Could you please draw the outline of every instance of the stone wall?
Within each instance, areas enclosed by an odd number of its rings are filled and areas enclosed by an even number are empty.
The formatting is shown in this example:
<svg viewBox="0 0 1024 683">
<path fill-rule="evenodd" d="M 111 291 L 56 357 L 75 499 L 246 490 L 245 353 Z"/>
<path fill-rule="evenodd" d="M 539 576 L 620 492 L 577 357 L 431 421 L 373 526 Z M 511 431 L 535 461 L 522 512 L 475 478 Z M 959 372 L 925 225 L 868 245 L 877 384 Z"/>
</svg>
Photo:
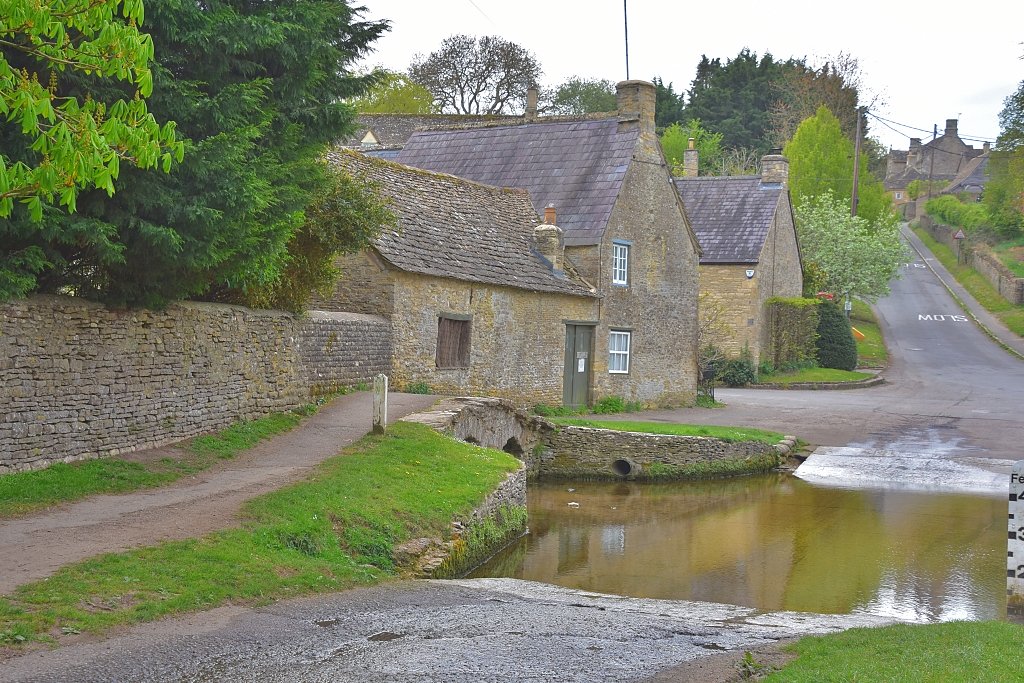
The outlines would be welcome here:
<svg viewBox="0 0 1024 683">
<path fill-rule="evenodd" d="M 541 477 L 627 478 L 634 479 L 658 475 L 653 469 L 659 464 L 675 468 L 725 461 L 777 457 L 782 450 L 777 446 L 753 441 L 729 442 L 707 437 L 646 434 L 569 426 L 560 426 L 547 433 L 535 467 Z"/>
<path fill-rule="evenodd" d="M 745 346 L 756 363 L 760 357 L 759 328 L 762 321 L 762 312 L 758 304 L 760 297 L 758 293 L 759 280 L 746 277 L 746 270 L 758 266 L 743 264 L 705 264 L 700 266 L 700 281 L 701 293 L 706 295 L 702 303 L 707 310 L 701 312 L 702 315 L 717 315 L 724 333 L 709 340 L 727 356 L 731 358 L 739 357 Z"/>
<path fill-rule="evenodd" d="M 340 272 L 333 289 L 327 297 L 314 296 L 309 307 L 323 311 L 341 311 L 384 316 L 390 316 L 394 310 L 394 294 L 392 282 L 387 273 L 387 266 L 371 249 L 338 257 L 333 264 Z"/>
<path fill-rule="evenodd" d="M 1004 299 L 1013 304 L 1024 304 L 1024 278 L 1017 277 L 983 244 L 975 244 L 968 240 L 963 240 L 962 255 L 964 263 L 984 276 Z M 920 226 L 934 239 L 957 253 L 957 240 L 952 238 L 958 229 L 938 223 L 931 216 L 921 215 Z"/>
<path fill-rule="evenodd" d="M 235 422 L 297 407 L 308 401 L 312 390 L 367 381 L 388 362 L 387 321 L 369 316 L 300 318 L 284 313 L 202 303 L 175 304 L 164 311 L 112 310 L 80 299 L 40 296 L 0 304 L 0 472 L 40 468 L 55 462 L 87 459 L 164 445 L 223 428 Z"/>
<path fill-rule="evenodd" d="M 390 322 L 383 317 L 353 313 L 310 311 L 301 319 L 297 339 L 301 365 L 305 373 L 305 384 L 310 394 L 316 396 L 332 393 L 342 388 L 371 383 L 374 376 L 381 373 L 390 375 L 393 350 Z"/>
</svg>

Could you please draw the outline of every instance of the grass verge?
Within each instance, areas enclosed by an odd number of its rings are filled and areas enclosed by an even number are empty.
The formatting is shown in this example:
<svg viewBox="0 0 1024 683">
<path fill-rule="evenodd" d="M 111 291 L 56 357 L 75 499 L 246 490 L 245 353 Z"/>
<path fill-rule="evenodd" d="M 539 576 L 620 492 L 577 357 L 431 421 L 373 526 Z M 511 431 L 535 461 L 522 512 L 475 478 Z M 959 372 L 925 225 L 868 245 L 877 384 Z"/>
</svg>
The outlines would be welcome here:
<svg viewBox="0 0 1024 683">
<path fill-rule="evenodd" d="M 885 368 L 888 364 L 888 355 L 877 319 L 871 307 L 863 301 L 854 300 L 851 315 L 851 324 L 864 335 L 864 339 L 856 339 L 858 359 L 858 367 L 867 368 Z"/>
<path fill-rule="evenodd" d="M 215 434 L 198 437 L 186 443 L 183 458 L 164 458 L 156 462 L 142 463 L 116 458 L 104 458 L 73 463 L 57 463 L 43 470 L 16 473 L 0 476 L 0 518 L 16 516 L 59 503 L 75 501 L 96 494 L 121 493 L 173 483 L 181 477 L 207 469 L 219 460 L 230 459 L 264 439 L 290 430 L 302 420 L 298 413 L 276 413 L 260 419 L 239 423 Z M 304 408 L 302 414 L 310 414 L 316 409 Z"/>
<path fill-rule="evenodd" d="M 754 441 L 772 444 L 776 444 L 783 438 L 782 434 L 759 429 L 708 425 L 697 425 L 634 421 L 600 420 L 569 418 L 555 418 L 550 421 L 557 424 L 623 431 L 628 431 L 655 434 L 713 437 L 727 442 Z"/>
<path fill-rule="evenodd" d="M 986 278 L 972 268 L 957 264 L 956 256 L 952 250 L 935 240 L 925 231 L 915 227 L 914 232 L 943 265 L 970 294 L 986 309 L 1002 321 L 1004 325 L 1017 335 L 1024 336 L 1024 306 L 1011 304 L 999 294 Z"/>
<path fill-rule="evenodd" d="M 855 371 L 849 371 L 830 368 L 807 368 L 789 372 L 768 374 L 759 376 L 759 384 L 781 384 L 785 385 L 799 383 L 844 383 L 860 381 L 875 376 L 870 373 Z"/>
<path fill-rule="evenodd" d="M 799 654 L 797 659 L 765 679 L 769 683 L 820 683 L 846 681 L 909 683 L 1007 682 L 1024 680 L 1024 660 L 1018 655 L 1024 647 L 1024 627 L 1004 622 L 957 622 L 929 625 L 897 625 L 874 629 L 858 628 L 832 635 L 804 638 L 789 648 Z"/>
<path fill-rule="evenodd" d="M 392 546 L 409 538 L 450 535 L 452 518 L 465 515 L 520 464 L 508 454 L 451 440 L 421 425 L 397 422 L 384 436 L 367 436 L 339 456 L 324 462 L 309 480 L 254 499 L 246 507 L 243 527 L 191 540 L 165 543 L 128 552 L 104 555 L 63 568 L 48 579 L 19 587 L 13 594 L 0 599 L 0 644 L 59 638 L 62 633 L 94 632 L 188 611 L 207 609 L 229 602 L 263 604 L 273 600 L 367 584 L 395 574 Z"/>
</svg>

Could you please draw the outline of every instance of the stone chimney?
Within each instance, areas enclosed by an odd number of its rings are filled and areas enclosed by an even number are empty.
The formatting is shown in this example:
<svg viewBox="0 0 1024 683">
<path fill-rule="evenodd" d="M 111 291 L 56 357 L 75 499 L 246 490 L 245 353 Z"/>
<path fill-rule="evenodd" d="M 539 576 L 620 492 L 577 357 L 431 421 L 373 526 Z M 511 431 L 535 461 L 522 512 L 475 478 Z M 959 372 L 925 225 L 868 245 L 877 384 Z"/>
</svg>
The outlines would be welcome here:
<svg viewBox="0 0 1024 683">
<path fill-rule="evenodd" d="M 699 163 L 699 153 L 695 146 L 695 138 L 692 137 L 688 139 L 688 148 L 684 150 L 683 165 L 683 177 L 695 177 L 698 175 Z"/>
<path fill-rule="evenodd" d="M 983 152 L 987 153 L 990 152 L 991 148 L 991 144 L 987 141 L 983 143 Z"/>
<path fill-rule="evenodd" d="M 656 92 L 655 86 L 649 82 L 641 80 L 629 80 L 619 82 L 616 87 L 617 105 L 620 127 L 638 125 L 642 136 L 656 137 L 655 114 Z"/>
<path fill-rule="evenodd" d="M 564 257 L 563 230 L 555 225 L 556 213 L 554 206 L 550 205 L 545 208 L 544 215 L 544 223 L 534 228 L 534 237 L 535 247 L 538 253 L 550 262 L 554 271 L 559 272 L 563 271 Z"/>
<path fill-rule="evenodd" d="M 780 184 L 784 187 L 788 187 L 789 160 L 781 154 L 781 149 L 772 149 L 769 154 L 762 157 L 761 164 L 761 180 L 762 184 L 769 183 L 775 183 Z"/>
<path fill-rule="evenodd" d="M 952 137 L 958 137 L 958 119 L 947 119 L 945 126 L 945 135 Z"/>
<path fill-rule="evenodd" d="M 526 120 L 531 121 L 537 119 L 538 101 L 538 89 L 535 85 L 531 85 L 527 91 L 527 99 L 525 116 Z"/>
<path fill-rule="evenodd" d="M 913 168 L 918 163 L 921 149 L 921 138 L 911 138 L 907 158 L 907 166 Z"/>
</svg>

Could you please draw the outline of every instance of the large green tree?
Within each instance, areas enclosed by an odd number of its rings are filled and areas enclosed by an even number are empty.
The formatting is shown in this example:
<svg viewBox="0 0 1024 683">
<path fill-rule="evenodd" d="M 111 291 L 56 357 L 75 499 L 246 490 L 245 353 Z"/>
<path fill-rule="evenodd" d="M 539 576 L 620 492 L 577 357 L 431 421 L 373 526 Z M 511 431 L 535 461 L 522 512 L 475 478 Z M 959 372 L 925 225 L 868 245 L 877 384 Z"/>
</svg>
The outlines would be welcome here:
<svg viewBox="0 0 1024 683">
<path fill-rule="evenodd" d="M 871 301 L 888 294 L 890 281 L 898 274 L 899 265 L 906 260 L 905 246 L 900 240 L 899 226 L 895 215 L 890 212 L 870 221 L 858 216 L 851 216 L 847 199 L 834 196 L 830 189 L 807 199 L 796 207 L 796 224 L 803 261 L 824 273 L 823 286 L 827 291 Z"/>
<path fill-rule="evenodd" d="M 685 152 L 688 148 L 690 139 L 694 139 L 694 147 L 698 153 L 698 175 L 717 175 L 721 167 L 723 152 L 721 148 L 722 135 L 704 129 L 699 120 L 689 120 L 685 126 L 675 122 L 665 130 L 661 138 L 662 149 L 669 164 L 673 175 L 683 175 L 683 165 Z"/>
<path fill-rule="evenodd" d="M 1000 132 L 995 149 L 991 154 L 989 164 L 990 179 L 985 188 L 984 201 L 992 226 L 1003 238 L 1018 237 L 1024 229 L 1024 80 L 1015 92 L 1004 100 L 1004 107 L 999 114 Z"/>
<path fill-rule="evenodd" d="M 839 121 L 824 105 L 811 117 L 802 122 L 783 151 L 789 162 L 790 190 L 797 205 L 829 192 L 836 200 L 845 201 L 849 207 L 852 196 L 854 144 L 844 135 Z M 870 173 L 868 157 L 862 153 L 858 179 L 858 191 L 859 197 L 857 215 L 872 223 L 892 213 L 891 202 L 881 182 Z"/>
<path fill-rule="evenodd" d="M 175 120 L 186 147 L 185 161 L 168 175 L 126 168 L 115 196 L 95 191 L 81 194 L 78 214 L 69 216 L 49 210 L 44 217 L 44 229 L 33 231 L 17 220 L 0 227 L 0 248 L 11 254 L 30 245 L 43 250 L 49 266 L 35 277 L 34 288 L 46 291 L 69 291 L 118 305 L 160 306 L 174 299 L 189 297 L 244 301 L 247 290 L 263 292 L 279 279 L 289 259 L 289 246 L 304 223 L 306 207 L 333 182 L 321 157 L 327 145 L 350 132 L 355 111 L 344 100 L 357 96 L 373 83 L 373 76 L 353 76 L 349 67 L 387 27 L 386 22 L 359 21 L 362 10 L 337 0 L 272 0 L 256 3 L 245 0 L 148 0 L 147 9 L 156 56 L 150 109 L 160 118 Z M 121 92 L 114 86 L 101 91 L 73 75 L 63 74 L 62 87 L 107 97 Z"/>
<path fill-rule="evenodd" d="M 676 93 L 671 82 L 666 86 L 660 77 L 655 76 L 652 80 L 656 91 L 655 116 L 657 129 L 666 129 L 674 123 L 682 123 L 684 119 L 684 93 Z"/>
<path fill-rule="evenodd" d="M 561 115 L 578 116 L 588 114 L 615 111 L 617 106 L 615 84 L 606 79 L 587 79 L 576 76 L 572 76 L 555 88 L 550 97 L 550 103 L 547 108 L 550 113 Z"/>
<path fill-rule="evenodd" d="M 425 114 L 439 113 L 440 109 L 434 102 L 433 96 L 427 88 L 413 81 L 405 74 L 381 70 L 378 82 L 364 95 L 354 98 L 349 102 L 361 113 L 392 113 Z"/>
<path fill-rule="evenodd" d="M 161 164 L 165 170 L 182 152 L 182 144 L 175 139 L 173 122 L 159 125 L 143 99 L 151 94 L 153 43 L 139 28 L 143 20 L 142 0 L 0 0 L 0 125 L 0 217 L 10 217 L 17 201 L 25 205 L 33 221 L 41 220 L 43 202 L 56 202 L 74 212 L 79 191 L 96 187 L 113 194 L 121 162 L 151 167 Z M 57 75 L 70 72 L 83 76 L 83 82 L 100 87 L 104 81 L 124 82 L 127 97 L 100 98 L 87 91 L 84 95 L 64 87 Z"/>
</svg>

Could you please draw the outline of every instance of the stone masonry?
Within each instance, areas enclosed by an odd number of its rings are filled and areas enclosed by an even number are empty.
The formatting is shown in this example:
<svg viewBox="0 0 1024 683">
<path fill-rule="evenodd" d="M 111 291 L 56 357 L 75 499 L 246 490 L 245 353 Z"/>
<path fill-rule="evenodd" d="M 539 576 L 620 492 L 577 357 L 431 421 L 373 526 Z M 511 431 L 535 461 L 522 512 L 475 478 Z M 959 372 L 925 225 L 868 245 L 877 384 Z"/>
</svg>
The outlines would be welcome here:
<svg viewBox="0 0 1024 683">
<path fill-rule="evenodd" d="M 75 298 L 38 296 L 0 305 L 0 472 L 42 468 L 54 462 L 88 459 L 164 445 L 223 428 L 235 422 L 294 408 L 308 401 L 313 391 L 368 381 L 391 362 L 388 322 L 371 316 L 311 316 L 308 320 L 280 312 L 202 303 L 175 304 L 164 311 L 116 310 Z"/>
</svg>

